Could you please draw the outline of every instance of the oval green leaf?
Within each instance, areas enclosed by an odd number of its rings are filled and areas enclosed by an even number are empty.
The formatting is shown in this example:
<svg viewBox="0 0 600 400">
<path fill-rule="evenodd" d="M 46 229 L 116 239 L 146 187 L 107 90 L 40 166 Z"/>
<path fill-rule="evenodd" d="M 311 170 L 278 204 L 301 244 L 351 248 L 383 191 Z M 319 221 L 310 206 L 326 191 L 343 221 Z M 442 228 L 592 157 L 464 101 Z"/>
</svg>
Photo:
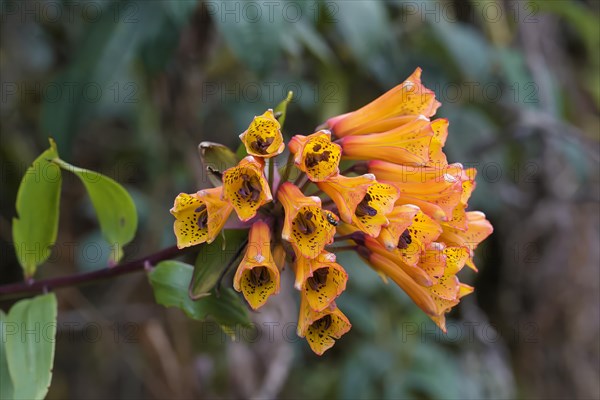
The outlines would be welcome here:
<svg viewBox="0 0 600 400">
<path fill-rule="evenodd" d="M 14 245 L 17 257 L 24 271 L 25 277 L 29 278 L 33 276 L 37 267 L 45 261 L 50 255 L 52 246 L 56 240 L 58 228 L 60 195 L 62 179 L 60 169 L 50 161 L 58 157 L 58 153 L 54 141 L 50 139 L 51 147 L 42 153 L 27 170 L 22 180 L 17 194 L 16 205 L 17 217 L 13 218 L 12 231 Z"/>
<path fill-rule="evenodd" d="M 243 245 L 248 236 L 248 230 L 225 230 L 223 235 L 219 235 L 212 244 L 206 244 L 201 247 L 196 260 L 192 279 L 189 288 L 189 296 L 193 299 L 197 299 L 210 295 L 224 269 L 233 258 L 240 257 L 238 253 Z"/>
<path fill-rule="evenodd" d="M 222 185 L 221 178 L 222 173 L 227 169 L 236 165 L 238 161 L 236 154 L 230 149 L 222 144 L 206 141 L 199 143 L 198 149 L 203 166 L 203 167 L 207 172 L 208 178 L 215 187 Z"/>
<path fill-rule="evenodd" d="M 4 361 L 7 365 L 11 384 L 1 389 L 2 398 L 21 399 L 42 399 L 46 396 L 51 380 L 54 357 L 57 323 L 57 303 L 55 295 L 51 293 L 30 299 L 20 301 L 13 306 L 5 318 L 0 318 L 0 337 L 2 353 L 0 357 L 0 367 Z M 7 378 L 3 370 L 0 375 L 3 385 Z M 12 390 L 12 395 L 4 397 L 7 390 Z M 4 354 L 5 360 L 2 360 Z"/>
<path fill-rule="evenodd" d="M 247 310 L 236 293 L 231 289 L 221 290 L 219 298 L 214 292 L 209 296 L 193 301 L 188 294 L 188 287 L 192 278 L 193 266 L 178 261 L 168 260 L 160 263 L 148 274 L 153 289 L 156 302 L 166 307 L 175 307 L 180 309 L 189 317 L 196 320 L 204 320 L 210 316 L 215 320 L 228 335 L 235 337 L 236 325 L 248 326 L 250 323 Z"/>
<path fill-rule="evenodd" d="M 71 172 L 78 176 L 84 185 L 90 197 L 98 218 L 103 236 L 112 247 L 111 261 L 117 262 L 123 257 L 123 247 L 133 239 L 137 228 L 137 213 L 135 204 L 126 190 L 118 183 L 112 179 L 97 172 L 77 167 L 57 158 L 53 161 L 62 168 Z"/>
</svg>

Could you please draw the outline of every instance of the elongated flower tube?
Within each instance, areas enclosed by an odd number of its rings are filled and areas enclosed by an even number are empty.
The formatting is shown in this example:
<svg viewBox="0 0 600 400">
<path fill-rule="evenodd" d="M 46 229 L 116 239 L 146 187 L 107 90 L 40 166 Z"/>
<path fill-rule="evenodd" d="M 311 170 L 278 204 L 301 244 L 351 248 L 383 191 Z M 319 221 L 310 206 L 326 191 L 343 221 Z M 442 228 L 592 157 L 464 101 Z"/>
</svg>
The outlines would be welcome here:
<svg viewBox="0 0 600 400">
<path fill-rule="evenodd" d="M 203 190 L 193 194 L 180 193 L 176 198 L 170 212 L 176 219 L 174 223 L 174 231 L 177 241 L 177 247 L 181 249 L 187 247 L 196 245 L 204 242 L 211 243 L 216 237 L 222 229 L 232 210 L 228 202 L 221 200 L 222 187 Z"/>
<path fill-rule="evenodd" d="M 346 271 L 337 263 L 335 254 L 324 251 L 320 255 L 313 259 L 309 259 L 302 257 L 298 258 L 295 265 L 296 275 L 295 288 L 303 292 L 309 307 L 318 312 L 322 311 L 328 307 L 345 290 L 348 277 Z"/>
<path fill-rule="evenodd" d="M 352 222 L 357 206 L 362 202 L 369 188 L 375 181 L 375 176 L 371 174 L 367 174 L 356 177 L 348 177 L 337 174 L 323 181 L 317 183 L 317 186 L 331 198 L 335 202 L 342 220 L 348 223 Z"/>
<path fill-rule="evenodd" d="M 306 258 L 314 258 L 318 256 L 327 244 L 331 243 L 335 234 L 336 227 L 338 219 L 333 213 L 322 209 L 320 198 L 313 196 L 308 198 L 302 194 L 298 187 L 290 183 L 284 183 L 279 187 L 278 194 L 278 198 L 285 210 L 285 217 L 282 230 L 281 237 L 291 243 L 297 255 Z"/>
<path fill-rule="evenodd" d="M 437 315 L 437 310 L 436 305 L 429 291 L 424 287 L 415 282 L 405 271 L 392 261 L 380 254 L 371 251 L 364 247 L 359 253 L 375 270 L 393 280 L 397 285 L 403 289 L 406 293 L 423 311 L 429 315 Z"/>
<path fill-rule="evenodd" d="M 353 160 L 370 160 L 374 158 L 394 163 L 409 165 L 426 165 L 429 161 L 429 149 L 434 133 L 430 123 L 429 119 L 423 116 L 418 116 L 415 120 L 383 133 L 369 134 L 371 135 L 347 136 L 336 141 L 342 148 L 342 154 L 344 159 Z"/>
<path fill-rule="evenodd" d="M 442 168 L 432 167 L 422 167 L 404 166 L 378 160 L 368 161 L 369 172 L 374 174 L 378 180 L 391 183 L 400 190 L 399 204 L 413 204 L 419 206 L 422 211 L 438 221 L 449 221 L 452 217 L 453 211 L 460 202 L 463 190 L 463 170 L 462 165 L 458 164 L 449 165 Z"/>
<path fill-rule="evenodd" d="M 395 202 L 399 197 L 398 191 L 394 186 L 377 182 L 369 186 L 367 192 L 355 209 L 352 219 L 353 224 L 362 231 L 371 236 L 376 237 L 378 236 L 383 226 L 389 223 L 387 216 L 392 210 Z"/>
<path fill-rule="evenodd" d="M 296 135 L 292 138 L 288 146 L 291 153 L 294 153 L 294 163 L 300 170 L 306 173 L 309 179 L 315 182 L 322 181 L 330 177 L 339 173 L 339 163 L 341 155 L 341 149 L 339 145 L 331 142 L 331 133 L 325 130 L 321 130 L 308 136 Z"/>
<path fill-rule="evenodd" d="M 335 344 L 335 340 L 339 339 L 350 330 L 351 325 L 348 319 L 337 307 L 334 302 L 325 310 L 318 312 L 312 309 L 309 305 L 306 297 L 303 293 L 301 296 L 300 309 L 298 320 L 297 333 L 299 337 L 305 337 L 314 353 L 321 355 Z"/>
<path fill-rule="evenodd" d="M 235 290 L 242 293 L 249 304 L 253 309 L 257 309 L 264 305 L 267 300 L 270 296 L 278 294 L 280 289 L 280 274 L 273 257 L 270 248 L 271 237 L 270 228 L 264 221 L 257 221 L 252 226 L 250 230 L 248 243 L 244 257 L 237 270 L 234 277 L 233 286 Z"/>
<path fill-rule="evenodd" d="M 338 137 L 343 137 L 351 135 L 361 135 L 379 132 L 378 128 L 383 121 L 410 115 L 424 115 L 428 117 L 432 117 L 441 104 L 435 100 L 435 93 L 421 85 L 421 69 L 417 68 L 404 82 L 384 94 L 370 103 L 355 111 L 331 118 L 327 122 L 329 129 Z"/>
<path fill-rule="evenodd" d="M 266 179 L 263 173 L 264 165 L 252 156 L 246 156 L 237 166 L 227 169 L 223 174 L 223 199 L 229 201 L 235 210 L 238 216 L 241 221 L 246 221 L 254 217 L 258 209 L 263 205 L 272 200 L 272 195 Z"/>
<path fill-rule="evenodd" d="M 270 158 L 282 153 L 285 147 L 279 123 L 274 116 L 272 109 L 268 109 L 264 114 L 255 117 L 246 131 L 239 136 L 246 148 L 247 154 L 257 157 Z"/>
</svg>

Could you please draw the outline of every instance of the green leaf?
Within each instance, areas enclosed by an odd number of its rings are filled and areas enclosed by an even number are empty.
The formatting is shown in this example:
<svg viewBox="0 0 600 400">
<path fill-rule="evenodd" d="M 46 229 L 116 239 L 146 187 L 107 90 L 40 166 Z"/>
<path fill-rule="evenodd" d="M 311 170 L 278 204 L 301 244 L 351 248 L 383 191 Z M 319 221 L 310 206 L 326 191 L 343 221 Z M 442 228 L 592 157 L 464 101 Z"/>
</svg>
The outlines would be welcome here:
<svg viewBox="0 0 600 400">
<path fill-rule="evenodd" d="M 149 275 L 150 282 L 153 288 L 157 303 L 167 307 L 175 307 L 180 309 L 189 317 L 196 320 L 204 320 L 210 316 L 219 324 L 224 331 L 234 338 L 236 325 L 248 326 L 250 323 L 246 308 L 232 289 L 221 290 L 219 298 L 214 292 L 209 296 L 193 301 L 188 294 L 188 289 L 193 273 L 193 269 L 191 265 L 176 261 L 170 260 L 159 263 Z"/>
<path fill-rule="evenodd" d="M 51 381 L 55 347 L 56 334 L 57 302 L 54 294 L 46 294 L 32 299 L 22 300 L 14 305 L 7 316 L 0 315 L 0 343 L 0 347 L 5 346 L 0 355 L 0 364 L 3 368 L 0 374 L 3 385 L 1 390 L 2 398 L 21 399 L 44 399 Z M 4 387 L 6 375 L 3 363 L 7 363 L 11 384 Z M 6 393 L 12 389 L 12 394 L 5 397 Z"/>
<path fill-rule="evenodd" d="M 233 230 L 229 229 L 224 231 L 224 235 L 219 235 L 212 244 L 206 244 L 201 247 L 196 260 L 193 276 L 189 288 L 189 296 L 193 299 L 197 299 L 211 295 L 211 290 L 215 287 L 222 272 L 226 266 L 236 255 L 245 240 L 248 236 L 248 230 Z"/>
<path fill-rule="evenodd" d="M 228 147 L 221 144 L 207 141 L 203 141 L 198 145 L 198 149 L 203 166 L 203 167 L 207 172 L 208 178 L 215 187 L 223 185 L 220 176 L 225 170 L 234 166 L 238 163 L 237 155 L 230 149 Z"/>
<path fill-rule="evenodd" d="M 278 121 L 280 124 L 282 130 L 283 128 L 286 117 L 287 108 L 293 97 L 293 92 L 289 91 L 286 98 L 278 104 L 274 110 L 274 114 L 277 115 L 277 113 L 281 113 L 279 117 L 278 116 Z"/>
<path fill-rule="evenodd" d="M 60 170 L 50 160 L 59 156 L 54 141 L 50 138 L 50 147 L 39 156 L 27 170 L 21 182 L 17 195 L 16 205 L 17 217 L 13 219 L 12 234 L 17 257 L 24 270 L 25 278 L 33 277 L 37 267 L 45 261 L 50 255 L 52 246 L 56 240 L 58 228 L 60 194 L 62 179 Z"/>
<path fill-rule="evenodd" d="M 123 257 L 123 247 L 133 239 L 137 228 L 137 214 L 135 205 L 131 197 L 125 189 L 113 179 L 96 172 L 74 166 L 56 157 L 53 161 L 62 168 L 71 172 L 78 176 L 86 188 L 98 217 L 103 236 L 112 247 L 111 261 L 117 262 Z"/>
<path fill-rule="evenodd" d="M 0 399 L 12 399 L 14 396 L 14 390 L 10 376 L 8 365 L 6 350 L 6 341 L 4 340 L 6 336 L 6 323 L 7 317 L 5 313 L 0 309 Z"/>
</svg>

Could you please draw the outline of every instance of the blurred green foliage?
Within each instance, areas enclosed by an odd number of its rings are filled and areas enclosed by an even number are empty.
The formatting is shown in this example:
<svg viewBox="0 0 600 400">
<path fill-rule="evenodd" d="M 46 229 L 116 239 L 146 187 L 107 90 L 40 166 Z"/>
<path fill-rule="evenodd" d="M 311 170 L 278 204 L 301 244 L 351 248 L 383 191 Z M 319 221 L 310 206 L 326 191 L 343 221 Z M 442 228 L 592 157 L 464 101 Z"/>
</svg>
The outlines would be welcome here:
<svg viewBox="0 0 600 400">
<path fill-rule="evenodd" d="M 291 91 L 295 92 L 287 113 L 285 135 L 308 134 L 327 118 L 357 108 L 404 80 L 418 65 L 424 69 L 423 80 L 443 104 L 438 116 L 450 119 L 450 133 L 446 149 L 449 161 L 476 167 L 479 173 L 471 208 L 485 211 L 497 231 L 479 251 L 480 277 L 466 276 L 478 289 L 453 316 L 458 332 L 445 338 L 394 285 L 384 285 L 376 274 L 352 259 L 342 260 L 350 275 L 349 288 L 338 302 L 353 323 L 352 331 L 321 359 L 314 356 L 303 341 L 295 341 L 293 363 L 279 395 L 283 398 L 506 398 L 518 395 L 549 395 L 535 380 L 536 368 L 524 368 L 523 342 L 511 337 L 511 316 L 501 303 L 510 293 L 511 260 L 513 246 L 520 246 L 509 222 L 523 222 L 540 205 L 558 197 L 566 204 L 597 201 L 600 86 L 600 38 L 597 1 L 400 1 L 170 1 L 0 1 L 2 90 L 1 117 L 2 194 L 1 199 L 2 283 L 20 279 L 9 231 L 19 181 L 27 166 L 46 145 L 48 135 L 55 138 L 64 157 L 77 165 L 101 172 L 128 187 L 139 211 L 140 234 L 125 251 L 127 260 L 174 243 L 169 209 L 176 194 L 210 185 L 198 159 L 197 146 L 200 141 L 214 141 L 238 148 L 238 136 L 254 116 L 276 106 Z M 244 397 L 250 395 L 228 377 L 237 366 L 228 355 L 232 345 L 214 335 L 198 335 L 208 325 L 181 321 L 177 315 L 154 307 L 149 318 L 135 319 L 126 307 L 109 318 L 131 318 L 150 329 L 152 319 L 161 321 L 187 379 L 174 377 L 160 367 L 165 359 L 148 355 L 153 343 L 138 331 L 137 341 L 125 348 L 99 341 L 80 345 L 85 363 L 69 341 L 58 342 L 54 384 L 49 397 L 120 397 L 165 396 Z M 58 243 L 76 243 L 74 256 L 58 251 L 40 277 L 98 267 L 102 264 L 81 255 L 85 243 L 97 243 L 100 236 L 89 201 L 75 181 L 64 178 L 62 212 Z M 105 307 L 152 302 L 149 286 L 134 278 L 76 295 L 69 293 L 66 307 L 90 309 L 90 302 Z M 579 393 L 593 397 L 595 385 L 560 378 L 552 395 Z M 497 339 L 468 334 L 469 322 L 489 326 L 490 320 L 501 333 Z M 545 304 L 533 293 L 514 308 Z M 90 310 L 91 316 L 110 312 L 102 308 Z M 177 330 L 167 328 L 172 321 L 178 321 Z M 127 358 L 127 367 L 113 368 Z M 89 377 L 102 376 L 96 384 Z"/>
</svg>

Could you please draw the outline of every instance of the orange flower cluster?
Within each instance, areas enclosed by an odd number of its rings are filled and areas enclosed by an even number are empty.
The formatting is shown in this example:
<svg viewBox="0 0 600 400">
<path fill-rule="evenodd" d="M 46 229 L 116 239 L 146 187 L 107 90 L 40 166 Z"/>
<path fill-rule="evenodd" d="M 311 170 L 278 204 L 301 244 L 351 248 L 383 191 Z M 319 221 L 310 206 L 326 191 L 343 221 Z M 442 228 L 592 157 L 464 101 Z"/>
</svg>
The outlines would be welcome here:
<svg viewBox="0 0 600 400">
<path fill-rule="evenodd" d="M 445 314 L 474 289 L 458 280 L 457 273 L 466 265 L 475 270 L 472 251 L 494 230 L 482 212 L 466 211 L 469 198 L 475 187 L 475 171 L 458 164 L 448 164 L 443 149 L 448 131 L 448 122 L 444 119 L 431 119 L 440 105 L 433 92 L 422 85 L 420 78 L 421 70 L 417 69 L 406 81 L 360 109 L 328 120 L 325 129 L 306 136 L 297 134 L 288 142 L 291 164 L 301 172 L 293 183 L 287 181 L 290 165 L 286 165 L 281 177 L 276 169 L 264 167 L 285 150 L 281 127 L 272 109 L 255 118 L 241 137 L 248 156 L 222 174 L 222 186 L 189 194 L 178 194 L 171 212 L 176 218 L 174 228 L 179 248 L 212 242 L 234 210 L 239 220 L 251 223 L 247 249 L 234 277 L 233 287 L 242 294 L 253 309 L 259 308 L 280 289 L 280 275 L 286 260 L 296 272 L 295 287 L 301 294 L 297 334 L 306 338 L 312 350 L 320 356 L 351 328 L 349 320 L 336 305 L 335 299 L 345 290 L 348 276 L 343 267 L 336 262 L 334 242 L 346 244 L 343 248 L 355 250 L 374 270 L 398 284 L 417 305 L 445 332 Z M 357 160 L 341 175 L 339 165 L 341 160 Z M 288 257 L 274 257 L 271 249 L 285 251 Z M 313 188 L 312 196 L 304 194 L 308 188 Z"/>
</svg>

